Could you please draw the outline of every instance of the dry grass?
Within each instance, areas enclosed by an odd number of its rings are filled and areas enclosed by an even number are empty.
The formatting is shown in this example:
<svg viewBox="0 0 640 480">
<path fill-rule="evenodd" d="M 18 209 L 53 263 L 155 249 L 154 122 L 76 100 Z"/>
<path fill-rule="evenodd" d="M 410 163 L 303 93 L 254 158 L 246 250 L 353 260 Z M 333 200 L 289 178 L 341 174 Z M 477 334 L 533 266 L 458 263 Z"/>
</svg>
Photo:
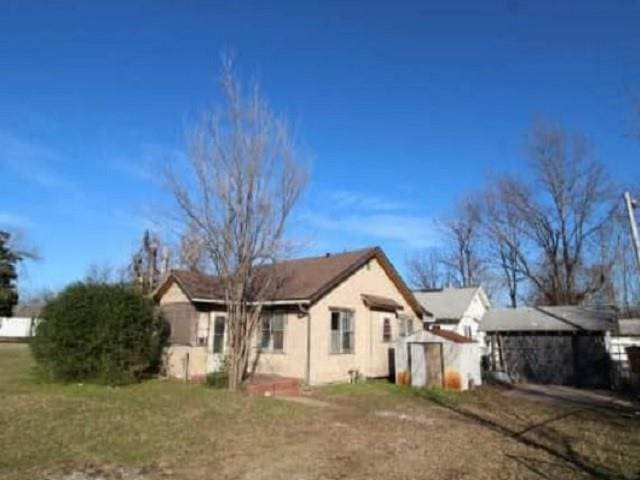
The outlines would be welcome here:
<svg viewBox="0 0 640 480">
<path fill-rule="evenodd" d="M 58 385 L 39 383 L 33 375 L 29 353 L 25 346 L 0 344 L 0 479 L 53 478 L 64 472 L 100 468 L 107 472 L 118 466 L 144 467 L 144 478 L 208 479 L 213 478 L 279 479 L 378 478 L 498 479 L 527 478 L 587 478 L 626 479 L 637 478 L 640 471 L 640 419 L 623 410 L 604 411 L 581 407 L 560 407 L 508 397 L 499 390 L 485 387 L 467 395 L 440 391 L 417 391 L 378 382 L 355 385 L 337 385 L 319 389 L 314 395 L 334 406 L 321 408 L 273 399 L 253 398 L 199 386 L 157 380 L 126 388 L 112 388 L 90 385 Z"/>
</svg>

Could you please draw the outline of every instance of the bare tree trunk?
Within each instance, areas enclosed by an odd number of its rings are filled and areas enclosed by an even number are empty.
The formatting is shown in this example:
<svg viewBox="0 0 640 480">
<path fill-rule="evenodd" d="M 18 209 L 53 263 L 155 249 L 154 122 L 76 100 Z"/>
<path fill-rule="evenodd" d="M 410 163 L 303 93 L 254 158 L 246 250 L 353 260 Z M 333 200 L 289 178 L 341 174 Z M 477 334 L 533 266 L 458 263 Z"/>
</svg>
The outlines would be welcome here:
<svg viewBox="0 0 640 480">
<path fill-rule="evenodd" d="M 288 132 L 286 121 L 274 115 L 260 96 L 255 85 L 245 95 L 233 73 L 231 60 L 224 59 L 220 82 L 226 105 L 216 113 L 206 113 L 190 137 L 188 158 L 192 183 L 171 170 L 167 170 L 167 181 L 179 208 L 179 216 L 190 242 L 199 250 L 190 252 L 197 265 L 201 264 L 200 252 L 205 252 L 208 258 L 207 264 L 218 277 L 220 288 L 219 295 L 226 300 L 228 333 L 229 389 L 238 389 L 245 377 L 260 317 L 262 302 L 272 295 L 277 271 L 272 266 L 288 251 L 283 236 L 286 222 L 305 184 L 306 176 Z"/>
</svg>

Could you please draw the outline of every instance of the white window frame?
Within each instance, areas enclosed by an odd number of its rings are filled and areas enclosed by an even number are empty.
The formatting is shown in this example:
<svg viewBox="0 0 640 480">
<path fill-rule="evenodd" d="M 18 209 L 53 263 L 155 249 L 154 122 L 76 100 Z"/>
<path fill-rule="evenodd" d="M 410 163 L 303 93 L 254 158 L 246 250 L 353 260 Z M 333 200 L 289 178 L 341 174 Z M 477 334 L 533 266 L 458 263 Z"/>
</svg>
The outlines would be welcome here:
<svg viewBox="0 0 640 480">
<path fill-rule="evenodd" d="M 348 309 L 331 309 L 329 323 L 329 350 L 331 354 L 355 354 L 355 311 Z M 345 334 L 350 340 L 349 348 L 345 348 Z M 337 319 L 337 329 L 334 329 L 334 319 Z"/>
<path fill-rule="evenodd" d="M 402 337 L 407 336 L 412 334 L 414 330 L 413 319 L 412 317 L 406 317 L 402 316 L 398 318 L 399 330 L 399 336 Z"/>
<path fill-rule="evenodd" d="M 465 325 L 463 326 L 464 336 L 465 336 L 470 339 L 474 338 L 473 337 L 473 330 L 471 326 L 469 325 Z"/>
<path fill-rule="evenodd" d="M 200 346 L 207 347 L 208 343 L 209 332 L 210 326 L 209 324 L 210 320 L 210 313 L 199 312 L 196 322 L 196 346 Z"/>
<path fill-rule="evenodd" d="M 281 312 L 268 312 L 262 314 L 260 324 L 259 347 L 260 351 L 278 353 L 283 353 L 285 349 L 286 315 Z M 274 333 L 281 333 L 282 336 L 281 345 L 278 349 L 274 347 Z M 274 320 L 278 318 L 281 319 L 281 329 L 274 328 Z M 265 333 L 268 332 L 268 340 L 265 346 Z M 266 324 L 268 328 L 264 328 Z"/>
</svg>

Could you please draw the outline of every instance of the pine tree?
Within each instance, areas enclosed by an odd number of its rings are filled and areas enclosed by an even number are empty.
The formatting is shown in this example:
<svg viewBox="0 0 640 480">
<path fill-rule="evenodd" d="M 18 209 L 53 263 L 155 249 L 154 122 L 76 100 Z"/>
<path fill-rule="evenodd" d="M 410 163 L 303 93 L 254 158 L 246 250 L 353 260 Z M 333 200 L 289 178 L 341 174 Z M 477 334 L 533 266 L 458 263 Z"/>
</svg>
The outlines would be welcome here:
<svg viewBox="0 0 640 480">
<path fill-rule="evenodd" d="M 9 244 L 11 236 L 7 231 L 0 231 L 0 316 L 11 316 L 13 308 L 18 302 L 18 295 L 16 283 L 17 275 L 16 265 L 22 260 L 22 256 L 18 253 L 12 250 Z"/>
</svg>

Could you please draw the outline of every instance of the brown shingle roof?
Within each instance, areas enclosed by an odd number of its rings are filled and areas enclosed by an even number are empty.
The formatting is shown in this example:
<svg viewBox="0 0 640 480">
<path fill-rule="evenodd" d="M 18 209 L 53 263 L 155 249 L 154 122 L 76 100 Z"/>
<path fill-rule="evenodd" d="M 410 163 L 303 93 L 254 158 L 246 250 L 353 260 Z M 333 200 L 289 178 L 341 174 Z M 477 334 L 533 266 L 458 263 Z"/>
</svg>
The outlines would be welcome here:
<svg viewBox="0 0 640 480">
<path fill-rule="evenodd" d="M 421 315 L 422 309 L 382 251 L 379 246 L 337 254 L 289 260 L 273 265 L 258 268 L 277 268 L 277 286 L 269 297 L 269 301 L 298 300 L 307 300 L 313 303 L 331 290 L 374 257 L 378 259 L 382 266 L 415 311 Z M 191 300 L 203 300 L 207 301 L 222 300 L 223 296 L 219 279 L 216 277 L 200 273 L 181 270 L 172 270 L 170 277 L 178 283 Z M 156 294 L 156 298 L 162 291 L 162 285 Z"/>
</svg>

